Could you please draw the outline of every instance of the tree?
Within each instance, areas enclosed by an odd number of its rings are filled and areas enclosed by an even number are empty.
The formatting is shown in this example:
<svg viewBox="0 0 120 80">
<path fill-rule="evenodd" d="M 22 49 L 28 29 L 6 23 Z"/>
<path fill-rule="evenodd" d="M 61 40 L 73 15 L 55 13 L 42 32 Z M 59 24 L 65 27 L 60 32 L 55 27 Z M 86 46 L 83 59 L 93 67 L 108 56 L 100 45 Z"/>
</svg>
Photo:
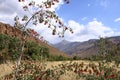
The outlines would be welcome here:
<svg viewBox="0 0 120 80">
<path fill-rule="evenodd" d="M 74 55 L 73 60 L 79 60 L 80 58 L 81 57 L 75 56 Z"/>
<path fill-rule="evenodd" d="M 98 52 L 100 55 L 100 56 L 105 58 L 105 56 L 108 52 L 108 48 L 107 50 L 108 46 L 108 42 L 107 38 L 103 38 L 101 36 L 97 43 L 98 48 Z"/>
<path fill-rule="evenodd" d="M 106 61 L 110 61 L 109 62 L 116 59 L 113 58 L 117 55 L 118 50 L 117 52 L 117 49 L 118 48 L 117 44 L 116 44 L 109 40 L 109 38 L 100 38 L 97 43 L 98 51 L 98 52 L 102 58 L 106 59 Z"/>
<path fill-rule="evenodd" d="M 52 35 L 59 35 L 59 37 L 64 37 L 64 34 L 66 30 L 68 30 L 72 33 L 73 33 L 72 29 L 69 27 L 68 27 L 62 23 L 62 22 L 59 18 L 55 13 L 55 11 L 50 11 L 49 9 L 54 5 L 57 3 L 59 3 L 59 0 L 48 0 L 44 2 L 43 2 L 40 4 L 36 4 L 34 0 L 29 2 L 23 6 L 23 9 L 26 13 L 27 11 L 31 14 L 31 16 L 25 15 L 23 15 L 23 18 L 19 18 L 17 15 L 14 19 L 15 22 L 14 27 L 22 31 L 22 40 L 20 46 L 21 47 L 19 56 L 18 61 L 16 67 L 17 65 L 15 72 L 15 79 L 17 79 L 16 77 L 18 74 L 18 70 L 20 66 L 21 60 L 24 53 L 24 49 L 26 38 L 27 35 L 34 36 L 32 37 L 39 38 L 39 34 L 35 31 L 33 29 L 27 28 L 28 24 L 29 24 L 33 23 L 31 24 L 36 25 L 40 23 L 41 24 L 48 25 L 48 29 L 49 27 L 52 31 Z M 18 0 L 19 2 L 24 4 L 25 0 Z M 68 4 L 69 2 L 69 0 L 64 0 L 64 2 Z M 56 31 L 59 29 L 62 28 L 62 31 L 60 32 Z M 29 12 L 31 10 L 29 10 L 30 8 L 33 9 L 33 12 Z M 53 20 L 55 23 L 54 25 L 52 22 Z M 22 22 L 26 23 L 24 24 L 20 23 Z"/>
</svg>

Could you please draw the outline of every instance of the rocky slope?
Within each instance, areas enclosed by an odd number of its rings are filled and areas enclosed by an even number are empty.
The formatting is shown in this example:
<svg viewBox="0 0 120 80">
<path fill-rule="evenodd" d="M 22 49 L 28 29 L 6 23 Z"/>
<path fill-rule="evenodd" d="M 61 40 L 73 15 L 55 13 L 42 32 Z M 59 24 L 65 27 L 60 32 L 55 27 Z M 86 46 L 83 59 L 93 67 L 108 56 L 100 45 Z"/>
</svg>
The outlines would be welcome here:
<svg viewBox="0 0 120 80">
<path fill-rule="evenodd" d="M 5 24 L 0 22 L 0 34 L 6 34 L 11 36 L 15 36 L 21 38 L 22 36 L 22 32 L 16 28 L 13 27 L 8 24 Z M 48 44 L 36 39 L 35 38 L 31 36 L 27 36 L 27 38 L 25 39 L 36 42 L 40 45 L 42 45 L 48 47 L 51 54 L 58 56 L 58 55 L 69 56 L 67 55 L 55 48 L 49 45 Z"/>
</svg>

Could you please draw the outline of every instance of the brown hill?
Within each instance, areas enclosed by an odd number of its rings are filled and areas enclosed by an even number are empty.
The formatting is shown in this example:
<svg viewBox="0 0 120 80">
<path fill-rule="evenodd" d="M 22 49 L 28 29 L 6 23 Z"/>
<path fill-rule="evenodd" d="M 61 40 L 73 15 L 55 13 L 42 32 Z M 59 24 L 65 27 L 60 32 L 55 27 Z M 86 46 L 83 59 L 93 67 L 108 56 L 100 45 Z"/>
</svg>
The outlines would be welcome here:
<svg viewBox="0 0 120 80">
<path fill-rule="evenodd" d="M 6 34 L 10 36 L 15 36 L 21 38 L 22 36 L 22 32 L 16 28 L 9 25 L 10 24 L 5 24 L 0 22 L 0 34 Z M 50 54 L 57 56 L 62 55 L 62 56 L 66 56 L 66 57 L 69 55 L 65 54 L 57 49 L 51 46 L 46 43 L 43 42 L 39 40 L 34 38 L 34 37 L 28 35 L 26 39 L 30 41 L 32 41 L 36 42 L 40 45 L 45 46 L 48 48 L 49 48 Z"/>
<path fill-rule="evenodd" d="M 55 47 L 61 51 L 62 51 L 68 54 L 74 56 L 72 55 L 76 55 L 82 57 L 82 58 L 87 57 L 91 57 L 93 55 L 98 55 L 98 47 L 94 44 L 97 43 L 98 40 L 94 39 L 91 39 L 91 40 L 83 42 L 73 42 L 63 41 L 54 45 L 54 47 Z M 111 46 L 120 45 L 120 36 L 116 36 L 112 37 L 110 37 L 106 38 L 110 41 L 111 45 Z M 117 51 L 118 54 L 120 51 L 120 49 L 118 53 Z"/>
<path fill-rule="evenodd" d="M 55 47 L 61 51 L 62 51 L 70 55 L 76 55 L 82 57 L 88 57 L 92 55 L 96 55 L 97 51 L 97 49 L 94 45 L 94 43 L 97 41 L 95 40 L 88 40 L 90 41 L 80 42 L 69 42 L 69 44 L 68 41 L 64 41 L 65 42 L 67 42 L 67 43 L 64 43 L 64 47 L 62 47 L 63 45 L 63 40 L 62 42 L 59 43 L 54 45 L 54 47 Z"/>
</svg>

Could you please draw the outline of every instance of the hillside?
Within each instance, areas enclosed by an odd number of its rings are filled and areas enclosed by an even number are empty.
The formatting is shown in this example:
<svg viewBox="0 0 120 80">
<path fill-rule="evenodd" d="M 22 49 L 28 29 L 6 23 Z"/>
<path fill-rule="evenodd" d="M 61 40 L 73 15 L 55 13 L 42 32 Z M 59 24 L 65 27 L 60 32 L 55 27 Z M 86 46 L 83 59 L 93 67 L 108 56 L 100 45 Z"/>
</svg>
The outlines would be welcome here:
<svg viewBox="0 0 120 80">
<path fill-rule="evenodd" d="M 66 43 L 63 42 L 65 41 L 61 41 L 61 42 L 54 45 L 54 47 L 58 48 L 59 50 L 66 53 L 70 55 L 76 55 L 82 57 L 89 57 L 93 55 L 98 55 L 98 47 L 94 44 L 97 43 L 98 40 L 96 39 L 92 39 L 84 42 L 70 42 L 66 44 Z M 111 37 L 107 38 L 110 42 L 112 45 L 113 46 L 115 45 L 119 45 L 120 43 L 120 36 L 114 36 L 116 37 Z"/>
<path fill-rule="evenodd" d="M 8 24 L 5 24 L 0 22 L 0 34 L 6 34 L 10 36 L 15 36 L 20 38 L 23 36 L 21 34 L 22 32 L 16 28 L 13 27 Z M 61 55 L 65 56 L 69 56 L 67 55 L 55 48 L 49 45 L 48 44 L 36 39 L 35 38 L 31 36 L 27 36 L 27 38 L 26 39 L 30 41 L 33 41 L 37 43 L 42 46 L 45 46 L 49 49 L 50 53 L 51 54 L 57 56 Z"/>
</svg>

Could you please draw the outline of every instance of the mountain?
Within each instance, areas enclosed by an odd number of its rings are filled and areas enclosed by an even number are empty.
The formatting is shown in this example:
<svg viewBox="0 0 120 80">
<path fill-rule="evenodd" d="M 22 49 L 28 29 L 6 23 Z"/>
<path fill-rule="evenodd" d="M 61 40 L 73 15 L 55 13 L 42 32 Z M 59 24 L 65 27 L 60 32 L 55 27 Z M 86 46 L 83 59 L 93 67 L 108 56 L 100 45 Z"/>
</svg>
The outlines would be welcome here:
<svg viewBox="0 0 120 80">
<path fill-rule="evenodd" d="M 90 39 L 90 40 L 83 42 L 68 42 L 68 40 L 66 44 L 66 40 L 64 44 L 64 41 L 59 42 L 61 43 L 54 44 L 54 48 L 55 47 L 61 51 L 68 54 L 73 56 L 76 55 L 84 58 L 85 57 L 89 57 L 93 55 L 98 55 L 98 48 L 95 44 L 99 41 L 96 39 Z M 116 36 L 114 37 L 110 37 L 106 38 L 110 41 L 110 44 L 111 42 L 113 46 L 114 45 L 120 44 L 120 36 Z"/>
<path fill-rule="evenodd" d="M 5 24 L 0 22 L 0 34 L 6 34 L 10 36 L 15 36 L 21 38 L 22 36 L 22 32 L 16 28 L 9 25 L 10 24 Z M 50 45 L 39 40 L 34 38 L 34 37 L 28 35 L 26 38 L 27 40 L 36 42 L 37 43 L 42 46 L 45 46 L 49 49 L 50 53 L 51 54 L 57 56 L 62 55 L 68 57 L 68 55 L 51 46 Z"/>
<path fill-rule="evenodd" d="M 64 41 L 59 42 L 61 43 L 54 44 L 54 48 L 55 47 L 61 51 L 66 53 L 70 55 L 75 55 L 76 54 L 82 57 L 88 56 L 93 54 L 91 53 L 96 53 L 94 49 L 95 49 L 94 44 L 96 41 L 97 40 L 88 40 L 90 41 L 80 42 L 72 42 L 66 43 L 64 44 Z M 62 45 L 63 43 L 64 45 Z M 67 42 L 68 42 L 68 41 L 67 40 Z M 92 54 L 89 54 L 90 53 Z"/>
<path fill-rule="evenodd" d="M 66 45 L 70 43 L 69 41 L 65 40 L 63 40 L 63 41 L 54 45 L 53 46 L 61 51 L 66 51 L 64 50 L 68 47 Z"/>
</svg>

